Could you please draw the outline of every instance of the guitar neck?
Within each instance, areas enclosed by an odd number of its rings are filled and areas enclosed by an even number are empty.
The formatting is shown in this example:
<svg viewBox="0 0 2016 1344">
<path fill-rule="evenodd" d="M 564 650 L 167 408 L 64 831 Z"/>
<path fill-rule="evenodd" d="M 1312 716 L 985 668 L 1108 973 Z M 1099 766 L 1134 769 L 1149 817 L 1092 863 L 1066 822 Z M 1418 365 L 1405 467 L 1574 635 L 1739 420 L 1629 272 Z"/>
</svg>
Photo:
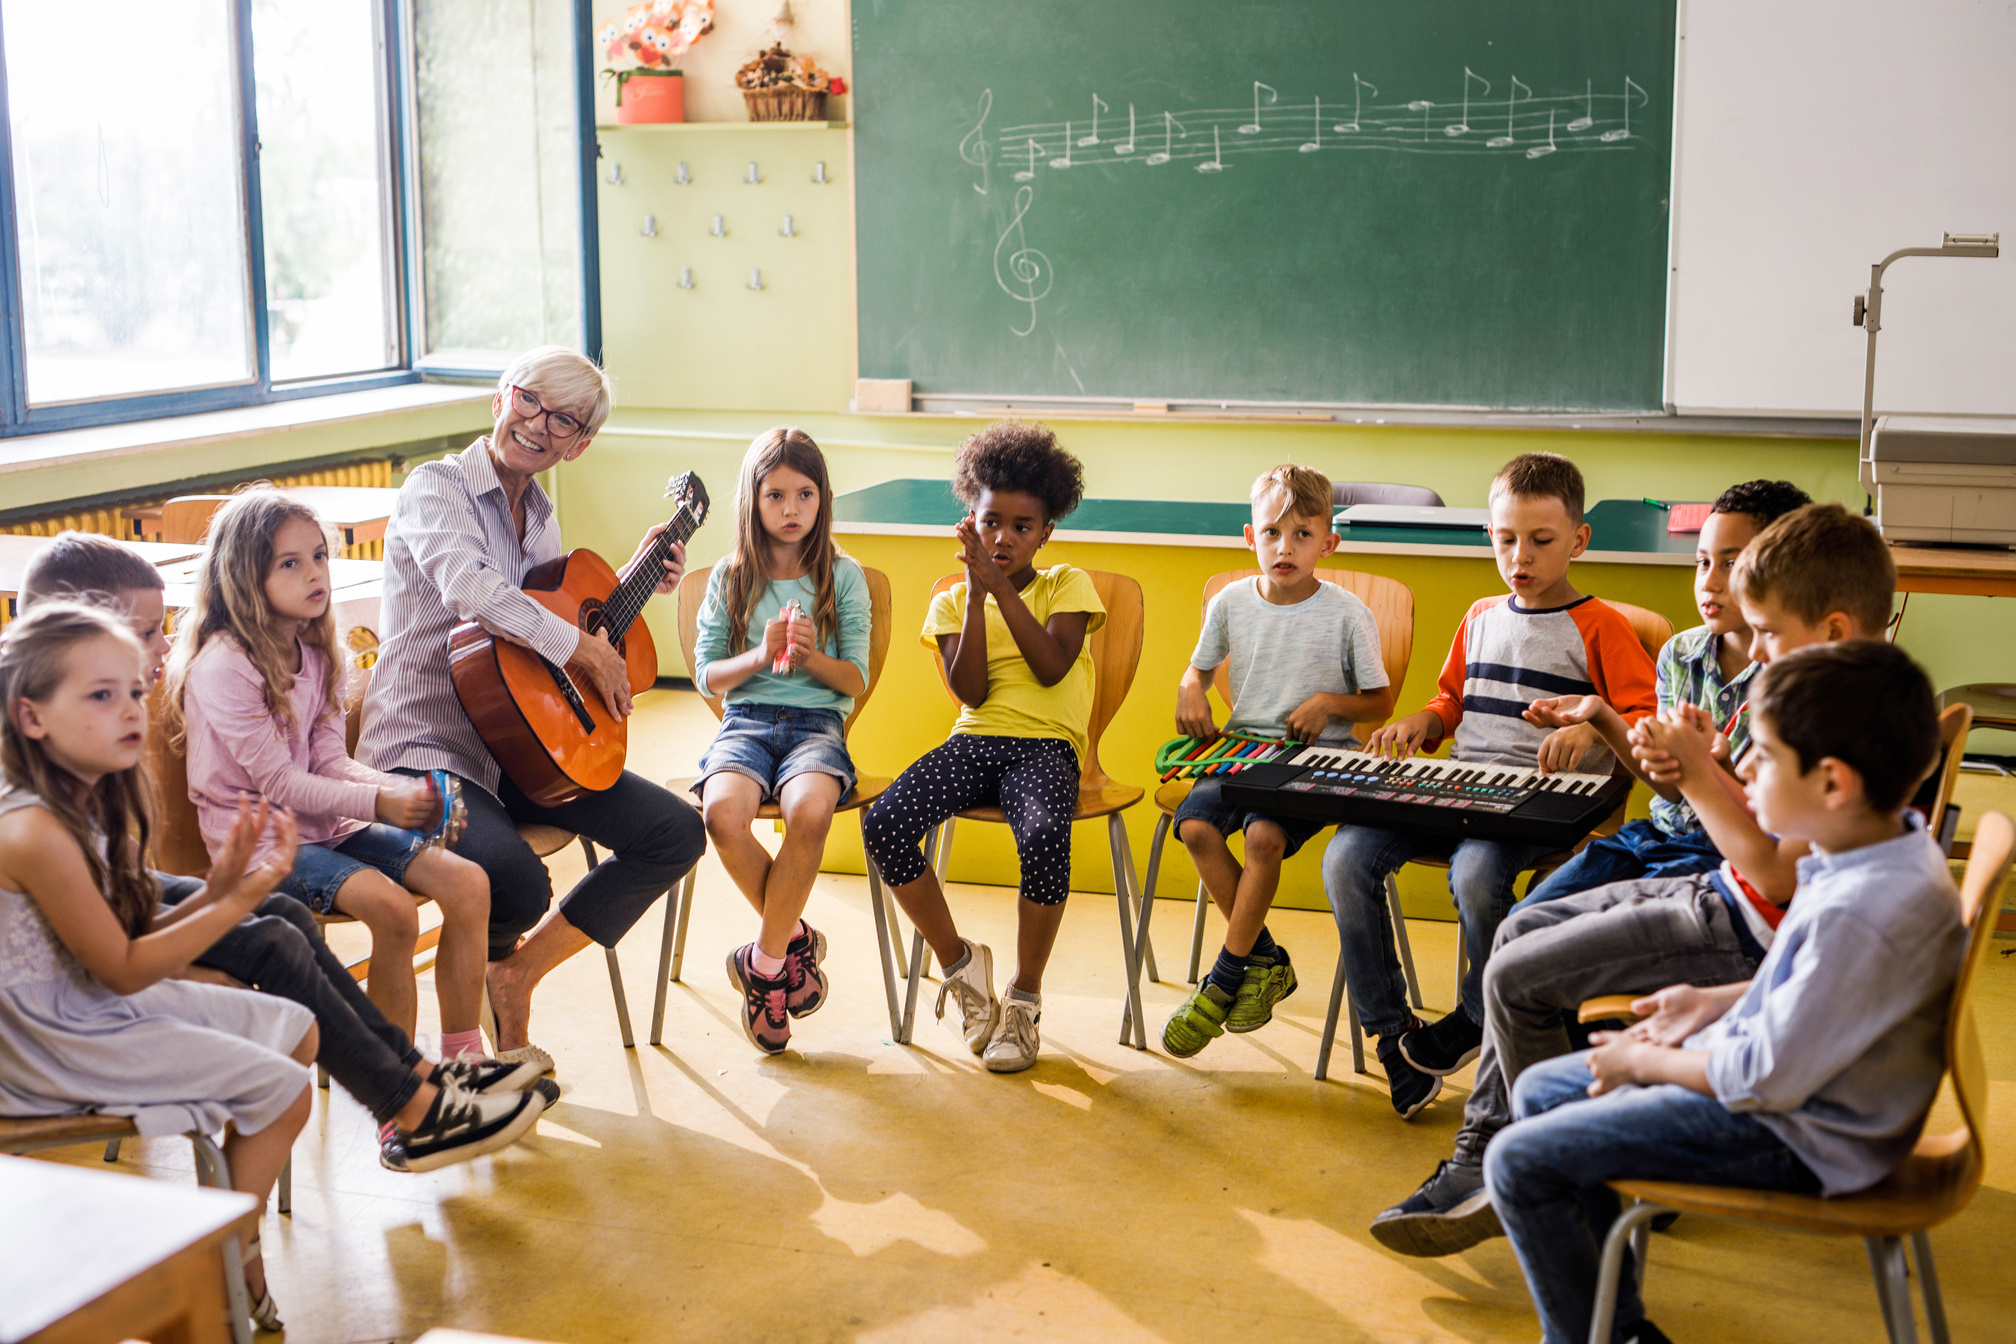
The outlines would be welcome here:
<svg viewBox="0 0 2016 1344">
<path fill-rule="evenodd" d="M 603 618 L 611 640 L 620 639 L 641 612 L 663 577 L 663 565 L 673 546 L 685 542 L 697 528 L 698 522 L 689 506 L 682 505 L 627 578 L 620 583 L 604 604 Z"/>
</svg>

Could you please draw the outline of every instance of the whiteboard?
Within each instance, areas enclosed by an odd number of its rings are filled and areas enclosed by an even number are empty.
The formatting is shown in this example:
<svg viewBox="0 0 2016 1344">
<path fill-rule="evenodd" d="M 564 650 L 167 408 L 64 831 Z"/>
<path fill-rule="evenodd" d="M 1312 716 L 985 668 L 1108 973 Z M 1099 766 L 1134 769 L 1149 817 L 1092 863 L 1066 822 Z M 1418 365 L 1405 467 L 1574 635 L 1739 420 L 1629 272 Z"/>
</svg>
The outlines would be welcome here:
<svg viewBox="0 0 2016 1344">
<path fill-rule="evenodd" d="M 1943 232 L 2002 232 L 2004 254 L 1998 259 L 1907 258 L 1886 272 L 1876 387 L 1877 412 L 2016 413 L 2016 2 L 1989 0 L 1684 0 L 1680 11 L 1666 400 L 1680 414 L 1860 415 L 1867 337 L 1851 320 L 1852 299 L 1869 285 L 1870 266 L 1900 247 L 1939 245 Z"/>
</svg>

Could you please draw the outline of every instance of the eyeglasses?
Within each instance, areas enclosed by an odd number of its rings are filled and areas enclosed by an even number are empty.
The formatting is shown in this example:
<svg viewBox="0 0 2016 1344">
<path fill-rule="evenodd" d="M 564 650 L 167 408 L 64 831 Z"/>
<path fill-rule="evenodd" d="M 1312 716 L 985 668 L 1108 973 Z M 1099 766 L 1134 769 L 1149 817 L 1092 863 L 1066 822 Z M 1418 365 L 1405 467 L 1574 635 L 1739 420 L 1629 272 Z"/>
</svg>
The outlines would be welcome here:
<svg viewBox="0 0 2016 1344">
<path fill-rule="evenodd" d="M 567 413 L 545 407 L 537 395 L 522 387 L 512 385 L 514 408 L 520 416 L 528 420 L 534 419 L 543 411 L 546 415 L 549 432 L 557 439 L 566 440 L 579 435 L 586 427 L 582 421 Z"/>
</svg>

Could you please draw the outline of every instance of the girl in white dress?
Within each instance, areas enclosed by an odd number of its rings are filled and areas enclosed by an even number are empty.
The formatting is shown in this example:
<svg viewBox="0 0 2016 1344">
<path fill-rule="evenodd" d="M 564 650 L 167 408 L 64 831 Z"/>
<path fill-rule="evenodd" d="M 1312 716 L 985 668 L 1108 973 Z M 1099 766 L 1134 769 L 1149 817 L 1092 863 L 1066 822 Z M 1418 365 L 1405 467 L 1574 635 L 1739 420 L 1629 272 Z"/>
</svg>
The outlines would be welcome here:
<svg viewBox="0 0 2016 1344">
<path fill-rule="evenodd" d="M 296 840 L 291 818 L 280 816 L 281 845 L 257 870 L 245 869 L 268 818 L 245 807 L 211 870 L 206 891 L 156 919 L 157 886 L 144 866 L 148 827 L 139 763 L 148 723 L 141 646 L 124 624 L 98 607 L 49 600 L 11 624 L 0 644 L 0 943 L 0 1116 L 32 1116 L 94 1112 L 131 1117 L 143 1136 L 222 1130 L 233 1186 L 264 1201 L 310 1111 L 311 1085 L 305 1067 L 318 1049 L 312 1014 L 293 1002 L 236 989 L 170 979 L 263 900 L 291 868 Z M 255 1236 L 244 1247 L 245 1275 L 259 1325 L 279 1327 Z"/>
</svg>

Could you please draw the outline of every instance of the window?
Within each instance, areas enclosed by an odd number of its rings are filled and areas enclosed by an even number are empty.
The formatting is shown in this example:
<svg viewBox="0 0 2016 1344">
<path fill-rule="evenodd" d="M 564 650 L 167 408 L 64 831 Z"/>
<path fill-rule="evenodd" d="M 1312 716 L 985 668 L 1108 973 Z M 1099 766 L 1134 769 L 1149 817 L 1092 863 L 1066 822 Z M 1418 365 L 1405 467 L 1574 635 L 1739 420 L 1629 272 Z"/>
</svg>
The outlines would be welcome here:
<svg viewBox="0 0 2016 1344">
<path fill-rule="evenodd" d="M 103 40 L 72 0 L 6 0 L 0 11 L 0 300 L 0 436 L 204 410 L 415 380 L 419 363 L 491 370 L 528 344 L 593 340 L 592 312 L 584 319 L 583 145 L 577 101 L 587 53 L 576 44 L 587 0 L 149 0 L 142 63 L 103 65 L 92 46 Z"/>
</svg>

